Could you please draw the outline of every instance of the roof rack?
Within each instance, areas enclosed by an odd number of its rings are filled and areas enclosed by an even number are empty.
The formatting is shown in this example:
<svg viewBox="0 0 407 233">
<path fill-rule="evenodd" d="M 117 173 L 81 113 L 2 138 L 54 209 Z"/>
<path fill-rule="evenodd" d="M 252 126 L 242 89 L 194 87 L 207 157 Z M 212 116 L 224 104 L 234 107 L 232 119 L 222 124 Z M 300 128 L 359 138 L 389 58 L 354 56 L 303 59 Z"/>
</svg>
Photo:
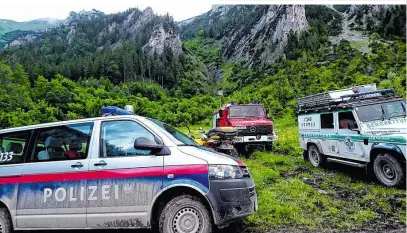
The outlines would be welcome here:
<svg viewBox="0 0 407 233">
<path fill-rule="evenodd" d="M 376 99 L 379 100 L 386 99 L 394 97 L 394 89 L 376 90 L 376 84 L 370 84 L 366 85 L 357 86 L 340 90 L 326 92 L 299 98 L 297 104 L 297 113 L 303 113 L 312 111 L 329 110 L 333 108 L 347 108 L 351 107 L 351 103 L 364 101 L 369 99 L 372 100 Z"/>
</svg>

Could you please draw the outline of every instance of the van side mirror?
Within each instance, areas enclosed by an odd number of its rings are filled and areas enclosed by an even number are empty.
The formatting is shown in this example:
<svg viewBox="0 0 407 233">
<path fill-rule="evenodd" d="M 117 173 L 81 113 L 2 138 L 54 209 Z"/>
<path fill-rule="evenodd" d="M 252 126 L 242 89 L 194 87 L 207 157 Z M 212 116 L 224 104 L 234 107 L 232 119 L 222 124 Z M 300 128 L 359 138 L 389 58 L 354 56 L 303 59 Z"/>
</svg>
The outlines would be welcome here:
<svg viewBox="0 0 407 233">
<path fill-rule="evenodd" d="M 267 114 L 267 118 L 271 120 L 271 118 L 270 114 Z"/>
<path fill-rule="evenodd" d="M 151 140 L 144 137 L 140 137 L 136 139 L 134 143 L 134 147 L 135 149 L 144 150 L 152 150 L 150 151 L 154 154 L 158 152 L 163 149 L 164 145 L 163 144 L 159 144 L 154 141 Z"/>
<path fill-rule="evenodd" d="M 223 111 L 221 110 L 219 110 L 219 117 L 222 118 L 223 116 Z"/>
</svg>

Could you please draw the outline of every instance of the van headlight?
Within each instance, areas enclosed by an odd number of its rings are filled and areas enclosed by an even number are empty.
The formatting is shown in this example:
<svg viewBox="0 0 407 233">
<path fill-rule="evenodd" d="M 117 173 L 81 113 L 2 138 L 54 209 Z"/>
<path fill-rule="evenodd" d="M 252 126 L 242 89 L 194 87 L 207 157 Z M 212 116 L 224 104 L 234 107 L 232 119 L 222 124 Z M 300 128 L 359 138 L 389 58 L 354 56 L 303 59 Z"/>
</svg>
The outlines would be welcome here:
<svg viewBox="0 0 407 233">
<path fill-rule="evenodd" d="M 209 178 L 213 180 L 216 179 L 239 179 L 243 178 L 243 173 L 240 168 L 239 166 L 225 165 L 209 165 Z"/>
</svg>

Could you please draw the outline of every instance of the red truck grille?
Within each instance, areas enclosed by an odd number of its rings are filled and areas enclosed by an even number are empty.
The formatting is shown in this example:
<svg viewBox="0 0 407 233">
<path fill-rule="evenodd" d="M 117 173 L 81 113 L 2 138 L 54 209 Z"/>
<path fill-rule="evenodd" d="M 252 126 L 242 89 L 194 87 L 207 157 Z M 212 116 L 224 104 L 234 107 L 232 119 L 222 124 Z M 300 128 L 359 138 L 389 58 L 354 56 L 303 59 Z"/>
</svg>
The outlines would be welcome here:
<svg viewBox="0 0 407 233">
<path fill-rule="evenodd" d="M 272 133 L 271 126 L 247 126 L 246 129 L 242 129 L 238 131 L 238 135 L 241 136 L 241 135 L 248 136 L 263 135 L 267 134 L 271 134 Z"/>
</svg>

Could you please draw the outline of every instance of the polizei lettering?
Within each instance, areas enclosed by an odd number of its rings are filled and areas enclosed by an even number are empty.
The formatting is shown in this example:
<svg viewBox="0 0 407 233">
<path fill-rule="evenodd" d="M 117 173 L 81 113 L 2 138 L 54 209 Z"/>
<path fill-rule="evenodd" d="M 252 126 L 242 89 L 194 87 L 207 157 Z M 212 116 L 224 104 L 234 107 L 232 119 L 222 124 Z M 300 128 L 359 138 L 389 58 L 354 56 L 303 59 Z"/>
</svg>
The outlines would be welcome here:
<svg viewBox="0 0 407 233">
<path fill-rule="evenodd" d="M 111 186 L 109 185 L 103 185 L 99 190 L 99 186 L 89 186 L 87 191 L 85 187 L 80 187 L 80 190 L 75 191 L 74 187 L 70 187 L 67 189 L 61 187 L 53 191 L 53 189 L 47 188 L 44 189 L 43 199 L 45 203 L 52 198 L 58 202 L 62 202 L 68 200 L 72 202 L 78 201 L 83 201 L 87 198 L 86 200 L 91 201 L 97 201 L 99 191 L 101 194 L 101 200 L 119 199 L 119 189 L 118 185 Z"/>
</svg>

